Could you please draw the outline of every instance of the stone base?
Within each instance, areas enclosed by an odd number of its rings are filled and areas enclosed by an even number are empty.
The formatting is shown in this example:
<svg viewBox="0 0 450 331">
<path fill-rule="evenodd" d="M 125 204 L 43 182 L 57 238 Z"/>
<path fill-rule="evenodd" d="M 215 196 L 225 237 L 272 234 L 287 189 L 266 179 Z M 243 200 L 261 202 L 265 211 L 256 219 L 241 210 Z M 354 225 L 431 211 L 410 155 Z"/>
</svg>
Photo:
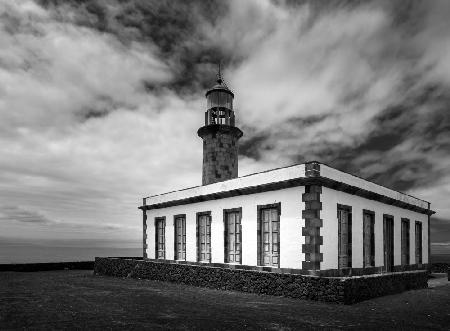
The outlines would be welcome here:
<svg viewBox="0 0 450 331">
<path fill-rule="evenodd" d="M 96 257 L 94 268 L 94 274 L 121 277 L 125 277 L 182 283 L 188 285 L 219 289 L 289 297 L 346 304 L 350 304 L 380 296 L 402 292 L 407 290 L 425 288 L 427 287 L 427 271 L 422 270 L 354 277 L 323 277 L 274 272 L 223 268 L 210 266 L 181 264 L 163 262 L 110 258 L 100 258 Z"/>
</svg>

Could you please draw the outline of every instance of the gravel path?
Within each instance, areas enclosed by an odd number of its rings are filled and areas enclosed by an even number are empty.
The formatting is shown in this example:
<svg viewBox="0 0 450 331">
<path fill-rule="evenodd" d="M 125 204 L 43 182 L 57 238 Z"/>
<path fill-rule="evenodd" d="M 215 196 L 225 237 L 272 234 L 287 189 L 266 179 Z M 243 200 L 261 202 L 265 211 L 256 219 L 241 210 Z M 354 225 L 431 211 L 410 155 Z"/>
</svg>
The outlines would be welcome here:
<svg viewBox="0 0 450 331">
<path fill-rule="evenodd" d="M 93 276 L 91 271 L 49 271 L 24 273 L 14 272 L 0 272 L 0 329 L 40 329 L 44 330 L 59 329 L 112 329 L 116 330 L 131 329 L 265 329 L 281 330 L 298 329 L 348 329 L 449 330 L 450 322 L 450 283 L 440 278 L 434 281 L 432 288 L 407 292 L 375 299 L 348 306 L 293 299 L 191 287 L 185 285 L 143 280 Z"/>
</svg>

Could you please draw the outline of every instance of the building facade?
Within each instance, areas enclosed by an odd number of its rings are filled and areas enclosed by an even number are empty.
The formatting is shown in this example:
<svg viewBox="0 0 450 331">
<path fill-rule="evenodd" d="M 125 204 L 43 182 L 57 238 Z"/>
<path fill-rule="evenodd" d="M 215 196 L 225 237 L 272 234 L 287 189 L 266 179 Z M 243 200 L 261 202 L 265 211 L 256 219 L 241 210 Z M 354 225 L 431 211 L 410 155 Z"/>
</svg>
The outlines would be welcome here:
<svg viewBox="0 0 450 331">
<path fill-rule="evenodd" d="M 262 268 L 266 270 L 289 269 L 320 275 L 352 275 L 424 269 L 429 262 L 430 241 L 429 236 L 431 208 L 430 203 L 370 182 L 315 161 L 240 177 L 237 171 L 238 140 L 243 134 L 235 125 L 235 117 L 233 109 L 233 94 L 219 77 L 217 85 L 207 92 L 208 107 L 205 116 L 205 126 L 199 129 L 198 135 L 203 139 L 203 174 L 201 186 L 144 198 L 141 208 L 143 215 L 143 256 L 148 259 L 229 267 L 242 266 L 255 269 Z"/>
</svg>

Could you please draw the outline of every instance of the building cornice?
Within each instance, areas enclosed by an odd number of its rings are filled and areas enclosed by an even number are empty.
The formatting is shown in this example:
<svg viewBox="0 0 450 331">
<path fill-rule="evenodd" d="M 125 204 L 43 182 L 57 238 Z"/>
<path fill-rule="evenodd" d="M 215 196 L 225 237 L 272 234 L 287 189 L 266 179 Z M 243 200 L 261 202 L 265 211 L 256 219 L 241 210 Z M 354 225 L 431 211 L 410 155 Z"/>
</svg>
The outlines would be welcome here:
<svg viewBox="0 0 450 331">
<path fill-rule="evenodd" d="M 158 203 L 140 206 L 139 209 L 145 210 L 156 209 L 201 202 L 226 198 L 237 196 L 246 195 L 276 190 L 299 186 L 310 185 L 320 185 L 329 188 L 365 198 L 371 200 L 377 201 L 404 209 L 410 210 L 427 215 L 431 215 L 436 212 L 430 210 L 428 202 L 428 208 L 425 208 L 374 192 L 339 181 L 321 176 L 314 172 L 308 177 L 300 177 L 286 180 L 239 188 L 238 189 L 226 190 L 209 194 L 200 195 Z"/>
</svg>

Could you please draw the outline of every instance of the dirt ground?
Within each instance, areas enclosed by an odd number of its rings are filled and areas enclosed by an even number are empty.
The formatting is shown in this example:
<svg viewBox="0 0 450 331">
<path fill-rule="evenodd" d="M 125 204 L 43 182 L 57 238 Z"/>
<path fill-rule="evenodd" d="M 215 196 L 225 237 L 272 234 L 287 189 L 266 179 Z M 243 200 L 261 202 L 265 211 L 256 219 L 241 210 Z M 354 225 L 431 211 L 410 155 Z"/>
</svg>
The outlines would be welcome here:
<svg viewBox="0 0 450 331">
<path fill-rule="evenodd" d="M 91 271 L 49 271 L 28 273 L 12 272 L 0 272 L 0 329 L 41 329 L 45 330 L 58 329 L 113 329 L 117 330 L 130 329 L 262 329 L 284 330 L 295 329 L 348 329 L 449 330 L 450 322 L 450 283 L 444 278 L 431 279 L 431 288 L 407 292 L 375 299 L 348 306 L 285 298 L 215 290 L 154 281 L 94 276 Z"/>
</svg>

